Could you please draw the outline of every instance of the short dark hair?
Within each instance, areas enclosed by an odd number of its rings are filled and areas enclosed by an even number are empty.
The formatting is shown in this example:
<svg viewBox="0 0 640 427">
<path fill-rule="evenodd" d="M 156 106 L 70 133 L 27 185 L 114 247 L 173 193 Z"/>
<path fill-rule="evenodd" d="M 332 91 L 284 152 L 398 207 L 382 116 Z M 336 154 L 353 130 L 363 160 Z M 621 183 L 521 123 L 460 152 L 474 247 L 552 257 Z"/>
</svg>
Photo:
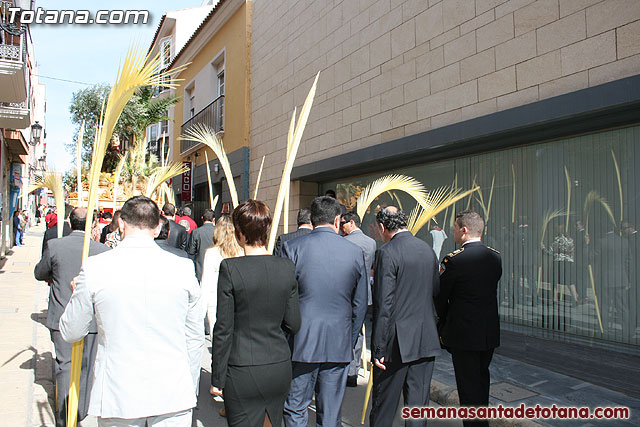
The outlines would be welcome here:
<svg viewBox="0 0 640 427">
<path fill-rule="evenodd" d="M 342 211 L 339 203 L 335 198 L 328 196 L 322 196 L 314 198 L 310 208 L 312 225 L 315 227 L 319 225 L 329 224 L 333 224 L 335 218 L 340 216 Z"/>
<path fill-rule="evenodd" d="M 325 192 L 325 196 L 327 196 L 331 197 L 335 199 L 337 199 L 337 197 L 336 192 L 332 189 L 330 189 Z"/>
<path fill-rule="evenodd" d="M 69 216 L 70 224 L 72 230 L 80 230 L 84 231 L 85 230 L 87 214 L 87 208 L 76 208 L 72 210 Z"/>
<path fill-rule="evenodd" d="M 215 213 L 214 212 L 212 209 L 205 209 L 203 213 L 202 218 L 205 221 L 209 221 L 209 222 L 213 221 L 215 217 Z"/>
<path fill-rule="evenodd" d="M 191 216 L 192 212 L 191 208 L 189 207 L 185 207 L 182 209 L 184 217 L 185 216 Z"/>
<path fill-rule="evenodd" d="M 359 216 L 356 212 L 348 212 L 344 214 L 343 214 L 341 218 L 342 222 L 348 222 L 353 221 L 356 227 L 360 228 L 361 224 L 361 220 Z"/>
<path fill-rule="evenodd" d="M 167 240 L 169 235 L 170 229 L 170 223 L 168 219 L 163 216 L 160 216 L 159 221 L 162 225 L 160 232 L 156 238 L 154 239 L 157 240 Z"/>
<path fill-rule="evenodd" d="M 311 213 L 310 209 L 306 208 L 303 208 L 298 211 L 297 220 L 297 225 L 300 226 L 306 224 L 311 224 Z"/>
<path fill-rule="evenodd" d="M 160 213 L 158 208 L 155 202 L 149 198 L 144 196 L 134 196 L 127 200 L 123 206 L 121 212 L 121 219 L 128 224 L 143 229 L 154 229 L 158 226 Z"/>
<path fill-rule="evenodd" d="M 480 237 L 483 233 L 485 224 L 484 220 L 480 214 L 474 211 L 467 210 L 458 213 L 455 220 L 457 224 L 460 228 L 465 227 L 469 228 L 469 234 L 475 237 Z"/>
<path fill-rule="evenodd" d="M 243 234 L 247 244 L 252 246 L 261 245 L 266 245 L 268 240 L 268 235 L 271 224 L 271 214 L 268 206 L 264 202 L 250 199 L 238 205 L 233 211 L 232 218 L 236 236 L 239 240 L 239 233 Z"/>
<path fill-rule="evenodd" d="M 170 203 L 164 203 L 166 204 L 162 207 L 162 211 L 164 215 L 169 216 L 175 216 L 176 210 L 176 206 Z"/>
<path fill-rule="evenodd" d="M 64 217 L 65 219 L 69 218 L 71 213 L 74 209 L 74 207 L 73 206 L 69 204 L 65 204 L 65 208 Z"/>
<path fill-rule="evenodd" d="M 379 211 L 376 215 L 376 221 L 384 226 L 387 230 L 392 232 L 407 227 L 408 219 L 407 215 L 401 210 L 394 206 L 387 206 Z"/>
<path fill-rule="evenodd" d="M 111 219 L 113 217 L 112 213 L 107 211 L 108 212 L 103 212 L 102 217 L 104 219 Z"/>
</svg>

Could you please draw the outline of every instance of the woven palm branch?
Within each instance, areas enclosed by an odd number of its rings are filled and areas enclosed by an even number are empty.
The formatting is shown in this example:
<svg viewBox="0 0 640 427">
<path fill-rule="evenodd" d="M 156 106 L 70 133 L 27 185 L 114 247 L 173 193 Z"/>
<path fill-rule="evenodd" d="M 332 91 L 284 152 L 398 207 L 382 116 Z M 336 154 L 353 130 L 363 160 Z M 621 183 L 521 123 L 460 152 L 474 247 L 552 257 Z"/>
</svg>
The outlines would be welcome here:
<svg viewBox="0 0 640 427">
<path fill-rule="evenodd" d="M 289 212 L 290 186 L 290 179 L 286 184 L 286 188 L 283 205 L 283 234 L 288 233 Z M 297 109 L 295 106 L 292 116 L 288 133 L 287 142 L 286 159 L 288 159 L 291 154 L 293 139 L 295 128 L 295 120 Z"/>
<path fill-rule="evenodd" d="M 224 148 L 222 141 L 213 129 L 207 125 L 199 123 L 196 123 L 187 130 L 180 138 L 182 140 L 190 140 L 202 143 L 211 149 L 219 160 L 227 181 L 234 209 L 238 204 L 238 197 L 234 179 L 231 169 L 231 166 Z"/>
<path fill-rule="evenodd" d="M 164 194 L 165 201 L 169 201 L 169 203 L 175 203 L 175 193 L 172 187 L 168 185 L 166 181 L 161 183 L 159 190 L 163 194 Z"/>
<path fill-rule="evenodd" d="M 290 179 L 291 173 L 306 124 L 308 119 L 315 95 L 320 72 L 318 72 L 303 105 L 294 130 L 288 134 L 288 141 L 292 141 L 287 145 L 290 149 L 289 154 L 286 159 L 274 210 L 274 215 L 272 221 L 267 251 L 272 252 L 275 244 L 281 213 L 290 183 Z M 295 111 L 292 120 L 295 120 Z"/>
<path fill-rule="evenodd" d="M 119 184 L 122 171 L 126 161 L 127 154 L 123 155 L 120 155 L 119 161 L 118 161 L 114 176 L 113 195 L 113 212 L 115 212 L 117 207 L 117 196 L 119 188 Z"/>
<path fill-rule="evenodd" d="M 568 232 L 569 228 L 570 211 L 571 203 L 571 189 L 572 189 L 570 176 L 568 172 L 568 170 L 566 167 L 564 168 L 567 185 L 567 205 L 566 214 L 565 231 Z"/>
<path fill-rule="evenodd" d="M 393 190 L 403 191 L 411 195 L 426 210 L 430 209 L 429 205 L 425 201 L 428 195 L 427 191 L 423 184 L 411 177 L 403 175 L 392 174 L 380 178 L 367 185 L 358 198 L 356 206 L 356 212 L 362 219 L 371 204 L 377 197 L 386 192 Z"/>
<path fill-rule="evenodd" d="M 265 159 L 266 156 L 263 155 L 263 156 L 257 179 L 256 181 L 256 185 L 254 191 L 254 195 L 253 199 L 256 200 L 257 200 L 257 198 L 258 190 L 262 173 Z"/>
<path fill-rule="evenodd" d="M 478 196 L 476 199 L 481 207 L 483 211 L 485 224 L 485 234 L 487 229 L 486 225 L 489 220 L 491 207 L 492 199 L 494 189 L 495 179 L 495 175 L 492 180 L 488 202 L 485 205 L 483 194 L 481 189 L 478 189 Z M 475 177 L 474 180 L 475 183 Z"/>
<path fill-rule="evenodd" d="M 543 217 L 543 224 L 540 244 L 543 245 L 547 229 L 550 222 L 554 219 L 561 216 L 565 215 L 566 213 L 562 208 L 557 210 L 547 210 Z"/>
<path fill-rule="evenodd" d="M 188 171 L 188 167 L 184 163 L 170 162 L 162 166 L 158 166 L 150 177 L 146 188 L 145 195 L 150 198 L 156 191 L 159 186 L 164 182 L 176 176 L 184 173 Z"/>
<path fill-rule="evenodd" d="M 108 99 L 101 109 L 100 119 L 96 131 L 92 154 L 92 160 L 88 179 L 89 183 L 89 191 L 87 211 L 89 219 L 94 209 L 98 191 L 100 175 L 105 154 L 115 127 L 124 107 L 137 89 L 144 86 L 164 87 L 177 87 L 177 82 L 166 82 L 166 77 L 170 77 L 174 74 L 183 70 L 187 65 L 163 72 L 157 72 L 161 67 L 161 60 L 159 54 L 151 58 L 138 48 L 130 48 L 118 70 L 116 80 L 110 91 Z M 83 341 L 73 343 L 69 398 L 67 410 L 67 427 L 76 427 L 77 419 L 80 374 L 83 348 Z M 83 262 L 88 255 L 92 221 L 86 220 L 85 234 L 82 257 Z"/>
<path fill-rule="evenodd" d="M 77 182 L 78 206 L 82 206 L 82 193 L 83 189 L 82 182 L 82 149 L 83 139 L 85 127 L 85 120 L 83 120 L 80 128 L 77 140 L 76 153 L 76 160 Z"/>
<path fill-rule="evenodd" d="M 65 194 L 61 174 L 53 171 L 46 171 L 44 177 L 45 178 L 36 178 L 35 183 L 29 188 L 28 193 L 41 188 L 47 188 L 53 193 L 55 202 L 58 219 L 57 224 L 57 237 L 61 239 L 63 232 L 63 220 L 65 212 Z"/>
<path fill-rule="evenodd" d="M 430 191 L 426 197 L 423 204 L 418 204 L 411 213 L 409 217 L 408 226 L 409 231 L 414 235 L 432 219 L 439 213 L 480 189 L 481 188 L 477 186 L 463 193 L 461 189 L 447 187 L 443 187 Z M 428 206 L 425 209 L 424 205 Z"/>
<path fill-rule="evenodd" d="M 211 176 L 209 162 L 207 151 L 205 148 L 205 161 L 207 173 L 207 177 L 209 193 L 210 203 L 210 207 L 213 211 L 214 207 L 213 191 L 212 187 Z"/>
<path fill-rule="evenodd" d="M 622 223 L 623 219 L 623 193 L 622 186 L 620 169 L 615 155 L 615 152 L 611 148 L 611 153 L 615 168 L 617 178 L 619 193 L 620 210 L 619 219 L 620 223 Z"/>
<path fill-rule="evenodd" d="M 607 213 L 609 217 L 614 225 L 616 224 L 615 218 L 613 212 L 611 208 L 605 199 L 596 191 L 592 189 L 587 195 L 585 202 L 584 209 L 585 225 L 585 229 L 588 235 L 589 225 L 589 219 L 591 211 L 592 205 L 596 202 L 600 204 L 604 209 Z"/>
</svg>

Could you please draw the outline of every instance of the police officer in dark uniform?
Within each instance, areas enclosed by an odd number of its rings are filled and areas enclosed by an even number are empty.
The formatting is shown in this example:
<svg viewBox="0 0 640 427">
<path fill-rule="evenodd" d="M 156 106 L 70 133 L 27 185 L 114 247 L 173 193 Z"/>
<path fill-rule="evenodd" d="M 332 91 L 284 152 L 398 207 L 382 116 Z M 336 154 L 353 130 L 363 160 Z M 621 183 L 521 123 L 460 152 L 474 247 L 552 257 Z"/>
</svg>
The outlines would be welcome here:
<svg viewBox="0 0 640 427">
<path fill-rule="evenodd" d="M 483 244 L 481 238 L 484 228 L 484 220 L 477 212 L 465 211 L 457 215 L 453 232 L 455 241 L 462 247 L 446 256 L 441 263 L 440 292 L 435 298 L 435 304 L 439 320 L 439 331 L 442 344 L 452 355 L 457 387 L 461 406 L 487 406 L 489 397 L 489 367 L 495 348 L 499 346 L 499 323 L 497 301 L 498 282 L 502 274 L 501 259 L 499 252 Z M 485 420 L 476 423 L 464 422 L 465 425 L 489 425 Z"/>
</svg>

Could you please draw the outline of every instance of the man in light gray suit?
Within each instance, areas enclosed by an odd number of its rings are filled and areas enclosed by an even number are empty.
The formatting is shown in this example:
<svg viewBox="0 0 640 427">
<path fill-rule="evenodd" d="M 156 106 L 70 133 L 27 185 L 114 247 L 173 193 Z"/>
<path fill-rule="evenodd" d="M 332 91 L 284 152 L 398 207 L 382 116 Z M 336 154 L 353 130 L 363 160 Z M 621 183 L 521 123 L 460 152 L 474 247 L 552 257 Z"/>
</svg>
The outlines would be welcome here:
<svg viewBox="0 0 640 427">
<path fill-rule="evenodd" d="M 348 366 L 353 357 L 353 349 L 364 320 L 367 304 L 367 289 L 369 273 L 366 269 L 362 249 L 338 235 L 341 212 L 340 204 L 334 199 L 326 196 L 316 198 L 311 205 L 311 219 L 314 229 L 311 233 L 285 242 L 283 248 L 283 255 L 295 263 L 300 298 L 301 328 L 292 339 L 293 346 L 292 357 L 293 377 L 289 394 L 285 403 L 284 418 L 286 427 L 308 425 L 308 408 L 316 391 L 317 424 L 324 426 L 341 426 L 341 407 L 346 385 Z"/>
<path fill-rule="evenodd" d="M 71 211 L 69 218 L 72 231 L 70 235 L 59 239 L 50 239 L 44 251 L 42 258 L 36 266 L 34 272 L 36 280 L 48 281 L 50 289 L 47 318 L 45 324 L 50 330 L 51 339 L 54 345 L 55 352 L 54 367 L 57 401 L 56 426 L 61 427 L 66 425 L 67 398 L 69 389 L 72 345 L 62 339 L 59 329 L 59 320 L 65 309 L 72 295 L 71 281 L 77 276 L 81 268 L 85 225 L 87 210 L 83 208 L 78 208 Z M 91 367 L 94 361 L 96 352 L 96 324 L 93 320 L 89 333 L 84 340 L 84 347 L 80 386 L 79 412 L 78 419 L 82 420 L 87 416 L 89 394 L 91 383 Z M 110 250 L 106 245 L 90 240 L 89 256 L 94 255 Z"/>
<path fill-rule="evenodd" d="M 375 240 L 364 234 L 360 228 L 361 224 L 361 220 L 358 214 L 354 212 L 348 212 L 342 215 L 340 224 L 342 233 L 346 239 L 356 244 L 362 249 L 365 259 L 365 265 L 367 270 L 371 275 L 377 246 Z M 350 364 L 347 381 L 347 386 L 352 387 L 357 387 L 357 382 L 358 370 L 360 366 L 364 337 L 361 328 L 354 350 L 354 357 Z M 367 286 L 368 294 L 368 305 L 367 314 L 365 317 L 365 327 L 367 331 L 371 332 L 371 312 L 370 308 L 372 304 L 371 279 L 370 279 Z"/>
</svg>

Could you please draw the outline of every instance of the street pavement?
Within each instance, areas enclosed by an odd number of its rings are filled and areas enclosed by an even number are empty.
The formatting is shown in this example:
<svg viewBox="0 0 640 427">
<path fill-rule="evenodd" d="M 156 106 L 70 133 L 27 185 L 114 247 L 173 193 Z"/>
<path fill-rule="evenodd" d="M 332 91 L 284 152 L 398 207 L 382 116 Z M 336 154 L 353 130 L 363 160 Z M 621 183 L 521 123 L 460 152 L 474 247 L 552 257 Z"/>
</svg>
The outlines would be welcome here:
<svg viewBox="0 0 640 427">
<path fill-rule="evenodd" d="M 44 325 L 49 290 L 44 282 L 37 282 L 33 276 L 33 268 L 40 258 L 44 225 L 33 226 L 25 235 L 25 246 L 13 248 L 0 263 L 0 332 L 0 380 L 2 395 L 0 402 L 0 427 L 42 427 L 55 425 L 53 416 L 54 392 L 52 378 L 52 364 L 53 350 L 48 330 Z M 516 406 L 522 403 L 529 405 L 602 406 L 626 406 L 631 408 L 631 419 L 611 421 L 536 421 L 543 425 L 599 426 L 640 425 L 640 400 L 560 374 L 495 354 L 491 369 L 492 383 L 490 404 Z M 210 342 L 207 336 L 207 349 L 203 357 L 198 405 L 194 412 L 193 427 L 226 426 L 226 421 L 218 413 L 223 404 L 212 399 L 208 391 L 210 380 Z M 432 406 L 457 406 L 457 393 L 450 357 L 446 353 L 437 358 L 431 389 Z M 358 387 L 347 389 L 343 405 L 342 420 L 343 426 L 359 426 L 366 387 L 366 378 L 361 374 Z M 428 425 L 443 426 L 462 426 L 461 420 L 430 421 Z M 495 420 L 490 425 L 532 425 L 536 423 Z M 96 420 L 90 417 L 78 424 L 82 427 L 96 427 Z M 315 425 L 315 413 L 313 405 L 310 410 L 310 425 Z M 403 426 L 398 416 L 392 427 Z M 368 414 L 364 425 L 369 423 Z"/>
</svg>

